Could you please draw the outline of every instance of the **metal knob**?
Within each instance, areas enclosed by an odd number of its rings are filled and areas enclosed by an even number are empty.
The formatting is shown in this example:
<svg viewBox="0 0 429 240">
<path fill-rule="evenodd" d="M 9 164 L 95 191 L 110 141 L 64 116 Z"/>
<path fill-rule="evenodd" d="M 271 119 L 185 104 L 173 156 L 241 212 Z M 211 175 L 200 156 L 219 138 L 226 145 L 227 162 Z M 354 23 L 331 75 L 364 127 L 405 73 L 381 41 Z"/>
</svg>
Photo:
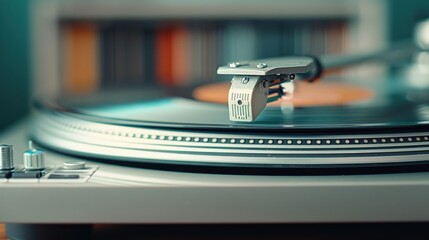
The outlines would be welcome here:
<svg viewBox="0 0 429 240">
<path fill-rule="evenodd" d="M 0 146 L 0 170 L 10 170 L 14 168 L 13 153 L 13 147 L 12 145 L 2 144 Z"/>
<path fill-rule="evenodd" d="M 23 155 L 24 161 L 24 168 L 27 170 L 41 170 L 45 168 L 45 164 L 44 151 L 42 150 L 36 149 L 33 145 L 32 141 L 29 141 L 29 150 L 25 151 Z"/>
</svg>

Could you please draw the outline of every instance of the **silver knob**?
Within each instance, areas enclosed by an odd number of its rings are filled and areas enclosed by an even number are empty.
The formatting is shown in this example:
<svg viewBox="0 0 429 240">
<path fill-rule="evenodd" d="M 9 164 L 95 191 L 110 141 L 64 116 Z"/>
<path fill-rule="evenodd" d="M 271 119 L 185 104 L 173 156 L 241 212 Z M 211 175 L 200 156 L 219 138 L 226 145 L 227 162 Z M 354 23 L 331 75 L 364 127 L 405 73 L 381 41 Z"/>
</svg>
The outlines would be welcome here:
<svg viewBox="0 0 429 240">
<path fill-rule="evenodd" d="M 13 147 L 12 145 L 2 144 L 0 146 L 0 170 L 10 170 L 14 168 L 13 153 Z"/>
<path fill-rule="evenodd" d="M 24 161 L 24 168 L 27 170 L 41 170 L 45 168 L 45 164 L 44 151 L 35 148 L 32 141 L 29 141 L 29 150 L 25 151 L 23 155 Z"/>
<path fill-rule="evenodd" d="M 72 170 L 85 169 L 86 165 L 86 163 L 82 161 L 67 161 L 69 162 L 64 162 L 63 164 L 63 168 L 68 170 Z"/>
</svg>

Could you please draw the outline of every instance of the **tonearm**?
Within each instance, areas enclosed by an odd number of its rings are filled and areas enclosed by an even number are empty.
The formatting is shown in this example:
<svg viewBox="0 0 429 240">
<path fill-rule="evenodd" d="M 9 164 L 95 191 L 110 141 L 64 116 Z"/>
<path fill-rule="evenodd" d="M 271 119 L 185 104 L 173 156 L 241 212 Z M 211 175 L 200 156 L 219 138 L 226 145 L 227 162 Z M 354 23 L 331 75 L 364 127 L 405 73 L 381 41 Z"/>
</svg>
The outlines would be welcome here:
<svg viewBox="0 0 429 240">
<path fill-rule="evenodd" d="M 275 101 L 282 97 L 286 90 L 281 86 L 285 83 L 292 82 L 295 78 L 312 81 L 318 78 L 327 71 L 333 70 L 373 60 L 390 61 L 411 56 L 416 49 L 414 45 L 407 41 L 393 46 L 390 48 L 369 53 L 339 56 L 323 56 L 318 58 L 309 56 L 292 56 L 276 58 L 272 58 L 249 61 L 232 62 L 227 65 L 218 68 L 217 73 L 225 75 L 233 75 L 228 97 L 229 116 L 231 121 L 235 121 L 250 122 L 255 120 L 265 107 L 267 103 Z"/>
</svg>

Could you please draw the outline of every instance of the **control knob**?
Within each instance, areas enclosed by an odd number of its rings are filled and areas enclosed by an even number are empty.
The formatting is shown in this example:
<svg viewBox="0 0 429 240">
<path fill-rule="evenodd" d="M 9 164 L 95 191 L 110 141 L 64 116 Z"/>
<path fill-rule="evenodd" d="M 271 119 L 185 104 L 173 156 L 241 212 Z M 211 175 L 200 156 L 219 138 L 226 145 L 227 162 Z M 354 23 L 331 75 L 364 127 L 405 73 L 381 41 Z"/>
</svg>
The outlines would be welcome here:
<svg viewBox="0 0 429 240">
<path fill-rule="evenodd" d="M 45 165 L 44 150 L 36 149 L 34 146 L 32 141 L 29 141 L 29 148 L 28 150 L 24 152 L 23 156 L 24 160 L 24 168 L 27 170 L 41 170 L 45 168 Z"/>
<path fill-rule="evenodd" d="M 13 145 L 3 144 L 1 144 L 0 147 L 0 171 L 3 170 L 9 170 L 14 169 L 13 152 Z"/>
</svg>

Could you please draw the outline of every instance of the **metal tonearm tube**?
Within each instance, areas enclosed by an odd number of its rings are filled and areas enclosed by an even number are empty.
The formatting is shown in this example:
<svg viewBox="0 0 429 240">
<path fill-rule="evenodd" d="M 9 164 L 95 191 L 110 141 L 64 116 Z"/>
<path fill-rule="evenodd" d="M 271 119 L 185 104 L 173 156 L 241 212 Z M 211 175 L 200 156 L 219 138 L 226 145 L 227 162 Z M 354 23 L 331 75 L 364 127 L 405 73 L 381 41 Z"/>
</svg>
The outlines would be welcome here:
<svg viewBox="0 0 429 240">
<path fill-rule="evenodd" d="M 255 120 L 265 107 L 267 103 L 275 101 L 284 96 L 284 90 L 281 84 L 290 82 L 296 78 L 309 80 L 311 81 L 320 77 L 322 73 L 328 70 L 333 70 L 373 60 L 391 61 L 397 59 L 402 59 L 410 56 L 416 49 L 414 45 L 407 42 L 396 44 L 396 45 L 388 49 L 369 53 L 352 55 L 338 56 L 323 56 L 319 58 L 307 56 L 294 56 L 263 59 L 251 61 L 235 62 L 229 64 L 218 68 L 217 73 L 225 75 L 233 75 L 228 97 L 229 116 L 231 121 L 235 121 L 250 122 Z"/>
</svg>

